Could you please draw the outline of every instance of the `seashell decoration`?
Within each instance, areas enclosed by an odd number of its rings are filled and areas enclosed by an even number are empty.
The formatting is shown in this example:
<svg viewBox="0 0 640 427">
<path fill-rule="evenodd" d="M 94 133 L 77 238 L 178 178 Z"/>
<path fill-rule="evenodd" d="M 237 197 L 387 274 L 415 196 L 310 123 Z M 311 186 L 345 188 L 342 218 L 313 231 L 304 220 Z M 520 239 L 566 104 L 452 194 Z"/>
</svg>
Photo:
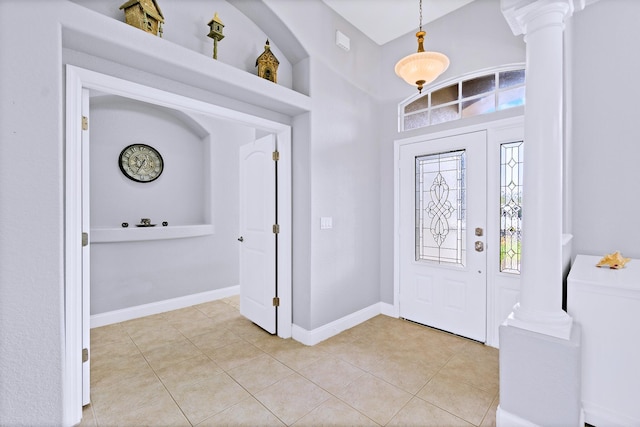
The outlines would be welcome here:
<svg viewBox="0 0 640 427">
<path fill-rule="evenodd" d="M 623 258 L 619 251 L 617 251 L 611 254 L 606 254 L 596 265 L 596 267 L 601 267 L 605 266 L 614 269 L 619 269 L 624 267 L 626 263 L 628 263 L 632 258 Z"/>
</svg>

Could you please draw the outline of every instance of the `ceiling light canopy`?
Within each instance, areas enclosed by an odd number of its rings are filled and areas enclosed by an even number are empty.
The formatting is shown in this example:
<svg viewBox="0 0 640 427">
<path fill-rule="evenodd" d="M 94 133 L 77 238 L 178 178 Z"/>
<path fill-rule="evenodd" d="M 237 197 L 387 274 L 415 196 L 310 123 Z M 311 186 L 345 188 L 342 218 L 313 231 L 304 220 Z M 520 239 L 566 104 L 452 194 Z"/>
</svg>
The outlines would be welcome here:
<svg viewBox="0 0 640 427">
<path fill-rule="evenodd" d="M 424 49 L 424 38 L 426 34 L 422 29 L 422 0 L 420 0 L 420 25 L 419 30 L 416 34 L 418 41 L 418 51 L 403 58 L 396 64 L 395 69 L 396 74 L 408 83 L 417 87 L 420 93 L 424 85 L 431 83 L 433 81 L 448 68 L 450 62 L 447 56 L 438 52 L 426 52 Z"/>
</svg>

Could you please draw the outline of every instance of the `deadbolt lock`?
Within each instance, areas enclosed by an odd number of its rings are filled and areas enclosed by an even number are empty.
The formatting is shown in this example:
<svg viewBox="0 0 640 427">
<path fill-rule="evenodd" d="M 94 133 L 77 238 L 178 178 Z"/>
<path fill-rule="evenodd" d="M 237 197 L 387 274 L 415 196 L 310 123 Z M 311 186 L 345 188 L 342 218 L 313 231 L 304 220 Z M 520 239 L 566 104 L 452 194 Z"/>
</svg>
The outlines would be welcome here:
<svg viewBox="0 0 640 427">
<path fill-rule="evenodd" d="M 476 241 L 475 244 L 475 251 L 479 252 L 483 252 L 484 250 L 484 245 L 482 241 Z"/>
<path fill-rule="evenodd" d="M 479 237 L 482 236 L 483 236 L 483 228 L 479 227 L 475 228 L 475 235 Z"/>
</svg>

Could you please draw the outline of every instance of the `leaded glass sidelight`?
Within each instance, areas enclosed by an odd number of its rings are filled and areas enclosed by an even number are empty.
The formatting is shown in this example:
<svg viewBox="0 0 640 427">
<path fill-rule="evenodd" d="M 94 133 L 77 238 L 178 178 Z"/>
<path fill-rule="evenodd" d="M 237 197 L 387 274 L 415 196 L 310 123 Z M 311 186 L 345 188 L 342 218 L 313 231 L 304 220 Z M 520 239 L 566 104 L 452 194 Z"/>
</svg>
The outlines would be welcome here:
<svg viewBox="0 0 640 427">
<path fill-rule="evenodd" d="M 416 247 L 416 261 L 424 260 L 450 264 L 466 265 L 466 237 L 465 150 L 457 151 L 420 156 L 415 158 L 416 188 L 416 196 L 415 200 L 416 212 L 416 231 L 415 235 Z"/>
<path fill-rule="evenodd" d="M 523 151 L 523 141 L 501 144 L 500 196 L 500 272 L 520 274 L 522 215 Z"/>
</svg>

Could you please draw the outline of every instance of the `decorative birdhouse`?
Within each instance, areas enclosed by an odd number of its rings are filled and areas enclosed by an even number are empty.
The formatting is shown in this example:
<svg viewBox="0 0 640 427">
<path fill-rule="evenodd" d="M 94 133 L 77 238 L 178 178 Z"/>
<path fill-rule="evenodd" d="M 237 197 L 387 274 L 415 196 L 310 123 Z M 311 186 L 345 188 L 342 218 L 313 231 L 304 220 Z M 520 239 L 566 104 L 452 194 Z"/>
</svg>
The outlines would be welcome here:
<svg viewBox="0 0 640 427">
<path fill-rule="evenodd" d="M 210 30 L 208 36 L 214 40 L 213 58 L 217 60 L 217 43 L 224 38 L 223 29 L 224 25 L 220 19 L 216 11 L 213 18 L 208 24 Z"/>
<path fill-rule="evenodd" d="M 279 65 L 279 61 L 273 53 L 270 48 L 269 40 L 267 39 L 264 51 L 256 60 L 256 67 L 258 67 L 258 76 L 273 82 L 277 84 L 277 70 Z"/>
<path fill-rule="evenodd" d="M 164 22 L 164 18 L 156 0 L 130 0 L 120 6 L 120 10 L 124 9 L 126 23 L 150 33 L 162 37 L 162 25 Z"/>
</svg>

